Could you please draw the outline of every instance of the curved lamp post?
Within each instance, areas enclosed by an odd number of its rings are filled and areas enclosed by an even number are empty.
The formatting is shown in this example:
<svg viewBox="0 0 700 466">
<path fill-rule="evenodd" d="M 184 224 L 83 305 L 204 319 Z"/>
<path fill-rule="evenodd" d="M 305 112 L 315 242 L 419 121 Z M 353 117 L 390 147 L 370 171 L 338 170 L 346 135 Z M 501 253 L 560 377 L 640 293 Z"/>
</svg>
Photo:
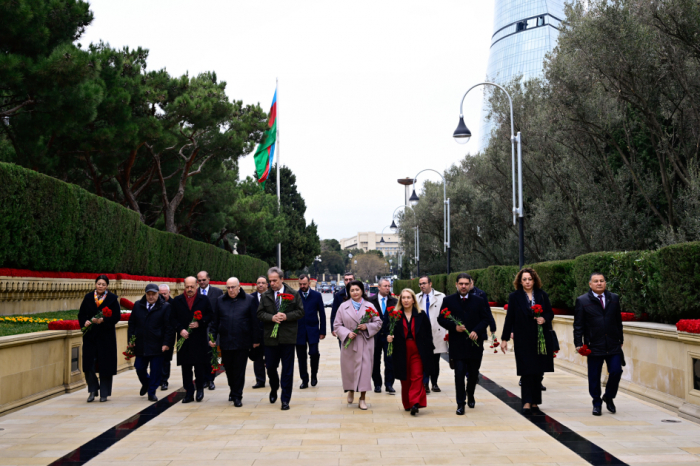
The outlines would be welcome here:
<svg viewBox="0 0 700 466">
<path fill-rule="evenodd" d="M 522 186 L 522 140 L 520 131 L 516 135 L 514 131 L 513 108 L 511 96 L 503 87 L 497 84 L 489 82 L 483 82 L 473 86 L 467 90 L 462 99 L 460 105 L 460 111 L 458 127 L 453 134 L 454 140 L 460 144 L 466 144 L 472 136 L 471 132 L 464 123 L 463 114 L 463 103 L 468 93 L 473 89 L 482 85 L 489 85 L 494 86 L 502 90 L 507 96 L 509 101 L 510 107 L 511 141 L 512 151 L 512 187 L 513 205 L 512 209 L 513 221 L 513 225 L 516 225 L 516 214 L 519 219 L 519 263 L 521 270 L 524 265 L 524 216 Z M 516 204 L 516 170 L 515 166 L 516 142 L 517 144 L 517 174 L 518 172 L 517 187 L 518 195 Z"/>
<path fill-rule="evenodd" d="M 394 221 L 397 210 L 401 209 L 410 208 L 416 219 L 415 236 L 415 255 L 417 267 L 417 274 L 420 275 L 419 258 L 419 231 L 417 223 L 417 218 L 415 212 L 411 206 L 401 205 L 395 209 L 392 215 L 392 223 L 390 227 L 395 232 L 398 228 Z"/>
<path fill-rule="evenodd" d="M 443 179 L 443 193 L 444 197 L 443 212 L 443 240 L 444 252 L 446 252 L 447 264 L 447 274 L 449 274 L 451 269 L 450 264 L 450 250 L 451 252 L 450 243 L 450 199 L 446 197 L 446 180 L 442 174 L 435 170 L 431 169 L 424 169 L 417 174 L 414 178 L 414 186 L 418 175 L 426 171 L 431 171 L 436 173 Z M 420 199 L 417 195 L 414 187 L 414 189 L 409 201 L 413 206 L 417 205 Z"/>
</svg>

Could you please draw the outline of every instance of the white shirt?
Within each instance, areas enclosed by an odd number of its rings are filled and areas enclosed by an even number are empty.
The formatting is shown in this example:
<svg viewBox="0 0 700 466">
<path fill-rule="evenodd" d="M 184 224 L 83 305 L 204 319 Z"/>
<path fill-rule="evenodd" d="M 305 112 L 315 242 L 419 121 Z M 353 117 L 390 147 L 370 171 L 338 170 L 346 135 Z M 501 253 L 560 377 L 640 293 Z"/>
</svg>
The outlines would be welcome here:
<svg viewBox="0 0 700 466">
<path fill-rule="evenodd" d="M 200 286 L 200 290 L 201 294 L 205 295 L 206 297 L 208 294 L 210 289 L 210 285 L 206 285 L 208 286 L 205 288 L 201 288 Z"/>
<path fill-rule="evenodd" d="M 276 301 L 279 294 L 284 294 L 284 284 L 280 290 L 275 292 L 275 301 Z"/>
<path fill-rule="evenodd" d="M 603 294 L 599 295 L 595 292 L 593 292 L 594 296 L 600 301 L 600 298 L 602 298 L 603 306 L 605 309 L 607 302 L 606 304 L 605 295 Z"/>
<path fill-rule="evenodd" d="M 460 294 L 460 299 L 468 299 L 469 295 L 469 293 L 466 294 L 466 295 L 462 297 Z"/>
<path fill-rule="evenodd" d="M 260 302 L 262 297 L 261 293 L 257 292 L 258 302 Z"/>
<path fill-rule="evenodd" d="M 428 297 L 430 298 L 430 302 L 431 304 L 435 302 L 434 294 L 434 290 L 432 288 L 430 292 L 431 293 L 426 294 L 424 293 L 421 298 L 422 302 L 422 306 L 424 310 L 427 308 L 426 303 L 426 298 Z"/>
<path fill-rule="evenodd" d="M 378 301 L 380 305 L 380 309 L 377 310 L 383 315 L 388 307 L 388 301 L 390 296 L 389 295 L 385 296 L 382 296 L 381 293 L 378 293 Z M 382 308 L 382 302 L 383 298 L 385 300 L 384 303 L 385 306 L 383 310 Z"/>
</svg>

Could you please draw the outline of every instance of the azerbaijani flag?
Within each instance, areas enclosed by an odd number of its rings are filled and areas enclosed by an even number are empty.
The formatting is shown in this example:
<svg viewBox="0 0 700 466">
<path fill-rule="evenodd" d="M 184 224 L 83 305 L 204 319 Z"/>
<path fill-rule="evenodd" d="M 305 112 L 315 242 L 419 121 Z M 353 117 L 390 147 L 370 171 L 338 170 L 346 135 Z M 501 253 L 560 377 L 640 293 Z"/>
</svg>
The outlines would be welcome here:
<svg viewBox="0 0 700 466">
<path fill-rule="evenodd" d="M 277 131 L 276 124 L 276 105 L 277 89 L 275 91 L 269 115 L 268 129 L 265 132 L 263 140 L 258 146 L 254 156 L 258 181 L 264 188 L 264 183 L 268 178 L 271 172 L 274 161 L 274 156 L 276 141 L 276 135 Z"/>
</svg>

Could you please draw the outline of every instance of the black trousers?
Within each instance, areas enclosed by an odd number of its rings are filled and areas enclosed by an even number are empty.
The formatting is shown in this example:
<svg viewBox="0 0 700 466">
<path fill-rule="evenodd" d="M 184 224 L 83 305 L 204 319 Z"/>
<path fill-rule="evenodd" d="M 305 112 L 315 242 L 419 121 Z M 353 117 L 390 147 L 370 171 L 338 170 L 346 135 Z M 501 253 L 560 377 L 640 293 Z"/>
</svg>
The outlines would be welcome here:
<svg viewBox="0 0 700 466">
<path fill-rule="evenodd" d="M 395 380 L 393 370 L 392 358 L 387 355 L 388 347 L 388 343 L 385 336 L 375 338 L 374 358 L 372 376 L 373 383 L 375 387 L 381 387 L 383 382 L 381 369 L 382 351 L 384 355 L 383 359 L 384 365 L 384 384 L 386 388 L 393 387 Z"/>
<path fill-rule="evenodd" d="M 317 374 L 318 370 L 318 362 L 320 358 L 319 347 L 318 343 L 313 344 L 307 343 L 308 344 L 296 345 L 296 350 L 299 372 L 301 380 L 307 384 L 309 381 L 309 377 L 307 361 L 307 352 L 311 360 L 311 370 L 312 374 Z"/>
<path fill-rule="evenodd" d="M 455 385 L 456 391 L 456 401 L 458 405 L 462 405 L 466 404 L 467 395 L 472 399 L 478 382 L 479 371 L 483 357 L 481 354 L 478 358 L 460 359 L 453 360 L 454 366 Z M 465 377 L 466 379 L 466 387 L 465 384 Z"/>
<path fill-rule="evenodd" d="M 169 379 L 171 371 L 171 363 L 173 355 L 173 350 L 171 349 L 163 353 L 163 362 L 161 368 L 161 383 L 167 383 Z"/>
<path fill-rule="evenodd" d="M 99 379 L 98 378 L 96 370 L 96 357 L 90 368 L 84 371 L 86 381 L 89 393 L 97 393 L 99 390 L 99 396 L 104 397 L 111 396 L 113 381 L 113 375 L 106 375 L 100 374 Z"/>
<path fill-rule="evenodd" d="M 233 399 L 241 400 L 245 381 L 245 374 L 248 358 L 248 349 L 243 350 L 222 350 L 222 360 L 228 380 L 228 383 Z"/>
<path fill-rule="evenodd" d="M 277 390 L 281 387 L 282 391 L 280 400 L 287 403 L 291 400 L 293 381 L 295 344 L 283 344 L 275 346 L 265 346 L 265 361 L 271 390 Z M 281 361 L 282 366 L 281 371 L 281 381 L 277 370 Z"/>
<path fill-rule="evenodd" d="M 605 361 L 609 375 L 606 386 L 605 393 L 606 398 L 614 399 L 617 393 L 623 371 L 622 366 L 622 354 L 616 354 L 608 356 L 587 356 L 588 370 L 589 392 L 593 400 L 593 406 L 601 406 L 602 402 L 601 393 L 601 378 L 603 362 Z"/>
<path fill-rule="evenodd" d="M 136 357 L 134 365 L 137 375 L 142 385 L 148 387 L 148 394 L 154 397 L 161 380 L 163 357 L 162 355 L 152 356 Z M 149 375 L 148 368 L 150 364 L 150 373 Z"/>
<path fill-rule="evenodd" d="M 197 390 L 202 390 L 205 382 L 207 373 L 210 372 L 210 366 L 207 364 L 201 364 L 187 365 L 182 365 L 181 368 L 183 385 L 188 395 L 194 394 L 195 386 Z M 193 383 L 193 371 L 195 379 Z"/>
<path fill-rule="evenodd" d="M 253 361 L 254 375 L 255 373 L 256 383 L 264 386 L 266 381 L 265 368 L 265 363 L 264 350 L 259 357 Z"/>
<path fill-rule="evenodd" d="M 424 385 L 428 384 L 429 382 L 436 387 L 439 376 L 440 370 L 440 365 L 441 353 L 432 354 L 432 358 L 430 371 L 424 371 L 424 376 L 423 381 Z"/>
<path fill-rule="evenodd" d="M 538 405 L 542 403 L 542 392 L 541 388 L 544 374 L 540 373 L 541 374 L 527 375 L 521 376 L 521 399 L 523 404 L 528 403 Z"/>
</svg>

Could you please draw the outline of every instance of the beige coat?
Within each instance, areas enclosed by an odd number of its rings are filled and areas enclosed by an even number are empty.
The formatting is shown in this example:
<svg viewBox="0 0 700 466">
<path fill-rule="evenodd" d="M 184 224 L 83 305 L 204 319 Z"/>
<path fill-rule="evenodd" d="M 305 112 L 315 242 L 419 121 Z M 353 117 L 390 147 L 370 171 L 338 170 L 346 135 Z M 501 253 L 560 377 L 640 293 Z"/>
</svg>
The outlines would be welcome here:
<svg viewBox="0 0 700 466">
<path fill-rule="evenodd" d="M 340 360 L 342 381 L 344 390 L 359 391 L 371 391 L 373 387 L 371 378 L 373 369 L 374 351 L 374 336 L 381 330 L 382 322 L 381 317 L 375 316 L 367 323 L 367 330 L 355 332 L 358 334 L 347 348 L 344 347 L 350 333 L 356 329 L 367 308 L 375 309 L 373 305 L 364 299 L 360 311 L 355 311 L 350 299 L 340 304 L 335 319 L 333 328 L 341 342 L 341 353 Z"/>
<path fill-rule="evenodd" d="M 435 354 L 448 352 L 448 344 L 444 340 L 447 331 L 437 323 L 437 319 L 442 308 L 442 302 L 446 295 L 434 289 L 433 288 L 434 297 L 431 296 L 429 312 L 433 336 L 433 343 L 435 347 L 434 352 Z M 423 294 L 422 292 L 416 295 L 423 308 Z"/>
</svg>

